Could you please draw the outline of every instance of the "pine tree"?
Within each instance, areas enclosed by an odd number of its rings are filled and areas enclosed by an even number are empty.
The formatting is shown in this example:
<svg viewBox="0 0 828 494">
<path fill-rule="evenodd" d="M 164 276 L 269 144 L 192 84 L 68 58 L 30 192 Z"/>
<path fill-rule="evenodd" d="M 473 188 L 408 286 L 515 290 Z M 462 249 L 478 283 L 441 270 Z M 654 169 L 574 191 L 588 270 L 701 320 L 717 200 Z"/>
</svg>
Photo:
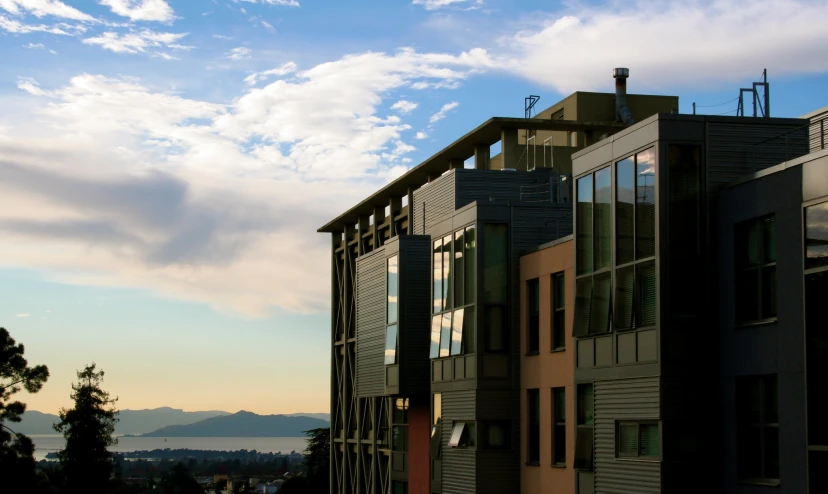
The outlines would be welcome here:
<svg viewBox="0 0 828 494">
<path fill-rule="evenodd" d="M 96 494 L 107 492 L 113 469 L 113 459 L 107 448 L 118 443 L 113 435 L 118 413 L 114 405 L 118 398 L 110 398 L 109 394 L 100 387 L 104 376 L 104 371 L 96 371 L 96 364 L 92 363 L 77 373 L 78 382 L 72 385 L 74 408 L 60 410 L 61 421 L 54 426 L 56 431 L 62 433 L 66 440 L 66 447 L 58 453 L 64 477 L 66 493 L 82 492 Z"/>
<path fill-rule="evenodd" d="M 26 435 L 15 433 L 8 423 L 20 422 L 26 407 L 21 401 L 10 401 L 13 395 L 24 389 L 30 393 L 37 393 L 49 377 L 49 371 L 45 365 L 30 367 L 24 356 L 24 346 L 16 343 L 5 328 L 0 328 L 0 478 L 5 485 L 31 492 L 37 480 L 34 457 L 34 444 Z"/>
</svg>

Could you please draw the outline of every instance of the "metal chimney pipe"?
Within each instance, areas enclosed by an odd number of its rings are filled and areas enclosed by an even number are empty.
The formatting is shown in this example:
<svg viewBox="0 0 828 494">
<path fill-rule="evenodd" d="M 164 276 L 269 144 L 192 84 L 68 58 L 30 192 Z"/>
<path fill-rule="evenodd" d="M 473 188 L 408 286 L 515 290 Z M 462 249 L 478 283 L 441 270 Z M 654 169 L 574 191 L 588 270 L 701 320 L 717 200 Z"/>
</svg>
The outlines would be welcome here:
<svg viewBox="0 0 828 494">
<path fill-rule="evenodd" d="M 616 94 L 615 102 L 616 108 L 616 120 L 628 124 L 633 124 L 635 121 L 627 104 L 626 80 L 629 76 L 629 69 L 625 68 L 615 68 L 613 71 L 613 76 L 615 80 Z"/>
</svg>

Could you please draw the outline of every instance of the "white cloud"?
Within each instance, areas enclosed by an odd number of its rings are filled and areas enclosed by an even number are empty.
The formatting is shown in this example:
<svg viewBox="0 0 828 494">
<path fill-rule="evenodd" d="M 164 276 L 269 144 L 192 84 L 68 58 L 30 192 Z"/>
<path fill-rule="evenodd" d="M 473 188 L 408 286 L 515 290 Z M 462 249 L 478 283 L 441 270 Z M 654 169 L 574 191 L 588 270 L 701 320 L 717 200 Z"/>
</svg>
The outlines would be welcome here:
<svg viewBox="0 0 828 494">
<path fill-rule="evenodd" d="M 425 139 L 429 136 L 428 135 L 426 132 L 418 131 L 415 136 L 415 138 L 419 140 Z"/>
<path fill-rule="evenodd" d="M 215 34 L 211 36 L 216 39 L 229 40 L 233 40 L 234 38 L 235 37 L 222 35 L 216 34 Z"/>
<path fill-rule="evenodd" d="M 14 317 L 21 318 L 30 317 L 30 314 L 26 313 L 20 313 L 22 314 L 18 314 Z"/>
<path fill-rule="evenodd" d="M 454 101 L 449 103 L 444 104 L 439 111 L 435 113 L 430 117 L 429 122 L 433 124 L 434 123 L 445 118 L 448 112 L 459 106 L 459 102 Z"/>
<path fill-rule="evenodd" d="M 418 5 L 422 5 L 427 10 L 435 10 L 461 4 L 465 4 L 469 0 L 413 0 L 412 4 Z M 484 2 L 481 0 L 477 0 L 472 3 L 479 5 Z"/>
<path fill-rule="evenodd" d="M 543 18 L 536 27 L 501 39 L 500 66 L 539 84 L 564 92 L 612 88 L 611 69 L 618 66 L 631 68 L 630 90 L 634 92 L 679 86 L 686 87 L 725 81 L 754 80 L 765 66 L 774 75 L 828 71 L 828 61 L 824 47 L 828 45 L 828 33 L 822 20 L 828 17 L 828 3 L 821 0 L 754 0 L 747 9 L 743 2 L 728 0 L 674 2 L 659 0 L 585 7 L 579 3 L 569 10 Z"/>
<path fill-rule="evenodd" d="M 417 103 L 405 100 L 400 100 L 390 107 L 392 110 L 396 110 L 403 114 L 407 114 L 416 109 L 418 105 Z"/>
<path fill-rule="evenodd" d="M 28 45 L 23 45 L 24 48 L 31 49 L 44 49 L 45 47 L 44 45 L 39 43 L 37 44 L 31 43 L 26 44 Z"/>
<path fill-rule="evenodd" d="M 0 8 L 14 15 L 20 15 L 24 13 L 28 13 L 39 18 L 50 16 L 79 21 L 96 21 L 93 17 L 73 7 L 69 6 L 58 0 L 0 0 Z"/>
<path fill-rule="evenodd" d="M 133 21 L 154 21 L 167 22 L 175 19 L 174 11 L 165 0 L 100 0 L 101 5 L 108 6 L 115 14 L 128 18 Z"/>
<path fill-rule="evenodd" d="M 292 61 L 286 63 L 279 67 L 261 72 L 249 74 L 244 80 L 247 84 L 253 85 L 260 81 L 266 80 L 270 76 L 281 76 L 293 73 L 297 70 L 297 65 Z"/>
<path fill-rule="evenodd" d="M 81 25 L 72 25 L 64 23 L 60 23 L 53 25 L 48 25 L 40 24 L 36 25 L 30 24 L 24 24 L 19 21 L 11 19 L 3 15 L 0 15 L 0 29 L 16 34 L 26 34 L 34 32 L 44 32 L 52 34 L 70 36 L 74 36 L 85 31 L 85 27 Z"/>
<path fill-rule="evenodd" d="M 261 19 L 261 24 L 267 29 L 272 32 L 275 32 L 275 29 L 273 25 L 266 21 L 262 20 Z"/>
<path fill-rule="evenodd" d="M 260 2 L 264 4 L 275 5 L 287 6 L 292 7 L 299 7 L 300 5 L 297 0 L 241 0 L 250 3 L 258 3 Z"/>
<path fill-rule="evenodd" d="M 162 58 L 166 60 L 179 60 L 179 58 L 172 56 L 165 52 L 156 52 L 152 55 L 154 56 Z"/>
<path fill-rule="evenodd" d="M 249 58 L 252 51 L 248 48 L 244 47 L 233 48 L 227 55 L 226 58 L 231 59 L 229 60 L 237 61 Z"/>
<path fill-rule="evenodd" d="M 146 51 L 146 49 L 151 48 L 164 47 L 176 49 L 190 49 L 177 43 L 181 38 L 185 37 L 188 33 L 162 33 L 146 30 L 144 30 L 122 34 L 114 32 L 105 32 L 98 36 L 84 39 L 83 43 L 88 44 L 99 45 L 105 49 L 118 53 L 126 53 L 133 54 Z"/>
</svg>

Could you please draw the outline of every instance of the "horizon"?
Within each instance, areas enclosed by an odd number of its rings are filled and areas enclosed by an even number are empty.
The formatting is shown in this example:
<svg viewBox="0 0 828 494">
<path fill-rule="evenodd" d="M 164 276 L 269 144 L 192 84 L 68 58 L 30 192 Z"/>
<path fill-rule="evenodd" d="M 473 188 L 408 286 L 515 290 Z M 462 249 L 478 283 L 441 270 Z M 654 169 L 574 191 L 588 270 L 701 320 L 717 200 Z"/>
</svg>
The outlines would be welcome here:
<svg viewBox="0 0 828 494">
<path fill-rule="evenodd" d="M 142 3 L 105 0 L 33 2 L 0 1 L 0 139 L 0 322 L 25 349 L 30 365 L 47 365 L 52 376 L 39 393 L 16 395 L 34 411 L 68 408 L 76 370 L 93 361 L 106 373 L 102 387 L 115 398 L 118 409 L 143 410 L 165 407 L 189 411 L 247 410 L 260 415 L 330 413 L 330 237 L 315 230 L 494 115 L 523 117 L 523 97 L 540 94 L 539 112 L 575 91 L 614 92 L 612 68 L 629 67 L 629 93 L 678 95 L 682 113 L 733 114 L 739 90 L 769 72 L 772 116 L 796 117 L 828 105 L 828 59 L 823 56 L 828 37 L 821 20 L 828 16 L 828 4 L 814 0 L 756 0 L 749 9 L 729 0 L 712 5 L 676 3 L 559 2 L 487 0 L 421 0 L 373 3 L 362 10 L 344 2 L 313 3 L 302 0 L 214 0 L 210 3 L 163 0 Z"/>
</svg>

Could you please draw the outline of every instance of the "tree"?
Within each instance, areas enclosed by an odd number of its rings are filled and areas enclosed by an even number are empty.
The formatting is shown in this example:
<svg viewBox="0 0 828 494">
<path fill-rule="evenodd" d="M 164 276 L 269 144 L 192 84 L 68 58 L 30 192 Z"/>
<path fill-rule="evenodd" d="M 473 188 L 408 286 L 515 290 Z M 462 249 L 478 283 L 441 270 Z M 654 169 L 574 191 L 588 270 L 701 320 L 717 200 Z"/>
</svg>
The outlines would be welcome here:
<svg viewBox="0 0 828 494">
<path fill-rule="evenodd" d="M 56 431 L 63 434 L 66 440 L 66 447 L 58 453 L 65 480 L 65 487 L 68 492 L 104 493 L 107 489 L 113 468 L 112 456 L 106 448 L 118 443 L 113 437 L 118 411 L 113 407 L 118 398 L 112 398 L 101 387 L 105 371 L 96 371 L 96 364 L 92 363 L 77 373 L 78 382 L 72 385 L 74 408 L 60 410 L 60 422 L 54 426 Z"/>
<path fill-rule="evenodd" d="M 7 423 L 19 423 L 26 408 L 25 404 L 19 401 L 10 401 L 13 395 L 24 389 L 30 393 L 37 393 L 49 377 L 49 370 L 43 365 L 29 367 L 24 355 L 24 346 L 16 343 L 5 328 L 0 328 L 0 477 L 4 484 L 31 490 L 38 480 L 35 470 L 34 445 L 26 435 L 16 433 Z"/>
<path fill-rule="evenodd" d="M 308 492 L 314 494 L 318 493 L 320 494 L 329 492 L 330 464 L 330 428 L 318 428 L 303 432 L 308 436 L 308 444 L 305 451 L 305 461 L 307 469 Z"/>
<path fill-rule="evenodd" d="M 203 494 L 204 490 L 193 477 L 186 467 L 181 463 L 177 463 L 169 473 L 165 473 L 159 483 L 157 492 L 161 494 Z"/>
</svg>

